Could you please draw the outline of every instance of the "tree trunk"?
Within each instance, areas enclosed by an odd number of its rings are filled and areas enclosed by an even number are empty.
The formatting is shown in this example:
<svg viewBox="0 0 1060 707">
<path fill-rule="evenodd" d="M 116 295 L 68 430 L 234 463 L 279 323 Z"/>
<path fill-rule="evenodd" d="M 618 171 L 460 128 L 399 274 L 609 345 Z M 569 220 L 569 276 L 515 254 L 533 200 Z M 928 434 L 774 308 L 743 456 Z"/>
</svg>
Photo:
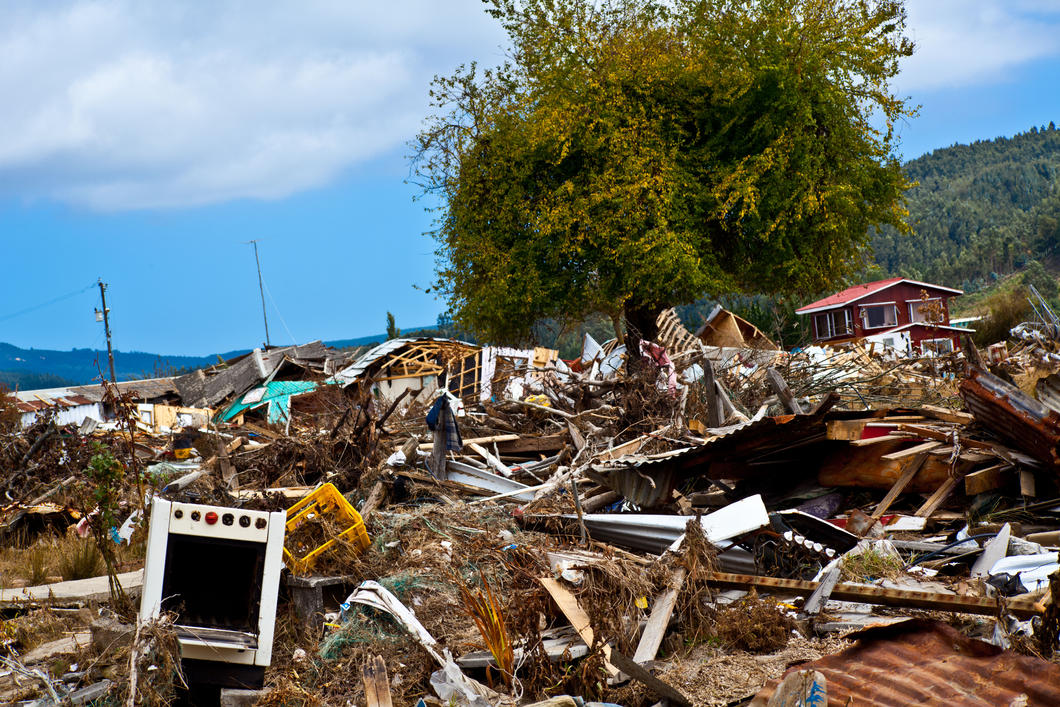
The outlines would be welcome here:
<svg viewBox="0 0 1060 707">
<path fill-rule="evenodd" d="M 625 330 L 624 342 L 627 348 L 627 366 L 636 367 L 640 360 L 640 340 L 654 341 L 658 334 L 657 319 L 663 308 L 659 306 L 634 305 L 628 302 L 624 309 Z"/>
</svg>

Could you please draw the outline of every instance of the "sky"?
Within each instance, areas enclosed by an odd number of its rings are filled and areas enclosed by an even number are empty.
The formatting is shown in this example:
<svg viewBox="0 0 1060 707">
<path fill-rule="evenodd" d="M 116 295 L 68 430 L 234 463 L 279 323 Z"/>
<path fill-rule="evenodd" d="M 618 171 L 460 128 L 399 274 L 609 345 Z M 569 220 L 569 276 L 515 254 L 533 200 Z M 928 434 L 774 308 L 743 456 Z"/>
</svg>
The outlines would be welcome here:
<svg viewBox="0 0 1060 707">
<path fill-rule="evenodd" d="M 352 338 L 383 332 L 388 310 L 401 328 L 431 325 L 446 306 L 429 291 L 435 265 L 430 216 L 409 182 L 409 145 L 427 115 L 429 82 L 468 61 L 494 65 L 504 58 L 504 34 L 477 0 L 393 0 L 387 3 L 316 0 L 288 3 L 255 0 L 185 3 L 138 0 L 10 0 L 0 5 L 0 339 L 25 348 L 103 348 L 106 338 L 93 313 L 99 302 L 98 280 L 105 282 L 115 349 L 199 355 L 260 346 L 265 338 L 252 238 L 258 240 L 271 344 Z M 1060 0 L 907 0 L 908 33 L 918 46 L 895 83 L 896 92 L 920 106 L 919 115 L 898 125 L 901 155 L 908 160 L 937 148 L 1013 134 L 1060 119 Z"/>
</svg>

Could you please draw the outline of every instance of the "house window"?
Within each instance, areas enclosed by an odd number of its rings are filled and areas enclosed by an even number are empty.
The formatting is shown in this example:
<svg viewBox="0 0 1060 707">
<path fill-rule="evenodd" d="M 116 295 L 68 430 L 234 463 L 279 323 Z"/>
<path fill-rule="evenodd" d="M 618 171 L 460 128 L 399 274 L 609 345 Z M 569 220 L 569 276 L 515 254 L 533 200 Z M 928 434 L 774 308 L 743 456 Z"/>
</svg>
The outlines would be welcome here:
<svg viewBox="0 0 1060 707">
<path fill-rule="evenodd" d="M 911 323 L 930 323 L 937 324 L 943 322 L 944 312 L 940 298 L 932 298 L 927 300 L 912 300 L 908 302 L 909 314 L 909 319 Z"/>
<path fill-rule="evenodd" d="M 897 307 L 893 302 L 888 304 L 865 306 L 861 308 L 861 314 L 863 326 L 867 329 L 897 326 Z"/>
<path fill-rule="evenodd" d="M 938 339 L 929 339 L 921 341 L 921 349 L 924 354 L 930 356 L 954 352 L 953 340 L 949 338 L 940 338 Z"/>
<path fill-rule="evenodd" d="M 819 314 L 815 317 L 815 323 L 818 339 L 826 339 L 844 335 L 849 335 L 853 334 L 852 319 L 849 310 L 845 310 L 832 311 Z"/>
</svg>

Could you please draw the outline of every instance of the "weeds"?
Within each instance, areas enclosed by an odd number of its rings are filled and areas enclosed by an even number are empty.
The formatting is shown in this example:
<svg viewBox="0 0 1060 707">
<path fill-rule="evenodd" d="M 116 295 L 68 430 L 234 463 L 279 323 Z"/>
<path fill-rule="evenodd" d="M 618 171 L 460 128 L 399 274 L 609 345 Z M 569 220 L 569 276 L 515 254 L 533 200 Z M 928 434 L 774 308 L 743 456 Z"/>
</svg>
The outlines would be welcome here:
<svg viewBox="0 0 1060 707">
<path fill-rule="evenodd" d="M 83 540 L 74 536 L 68 536 L 65 540 L 57 543 L 57 569 L 64 580 L 72 580 L 85 579 L 97 576 L 102 572 L 102 556 L 94 542 L 87 539 Z"/>
<path fill-rule="evenodd" d="M 477 588 L 473 591 L 462 582 L 457 583 L 466 612 L 474 621 L 488 649 L 496 662 L 506 686 L 510 689 L 514 675 L 514 650 L 509 634 L 504 622 L 504 616 L 488 582 L 482 580 L 485 590 Z"/>
<path fill-rule="evenodd" d="M 884 578 L 895 580 L 902 574 L 903 565 L 901 559 L 870 548 L 858 554 L 845 556 L 841 563 L 841 579 L 845 581 L 861 582 Z"/>
</svg>

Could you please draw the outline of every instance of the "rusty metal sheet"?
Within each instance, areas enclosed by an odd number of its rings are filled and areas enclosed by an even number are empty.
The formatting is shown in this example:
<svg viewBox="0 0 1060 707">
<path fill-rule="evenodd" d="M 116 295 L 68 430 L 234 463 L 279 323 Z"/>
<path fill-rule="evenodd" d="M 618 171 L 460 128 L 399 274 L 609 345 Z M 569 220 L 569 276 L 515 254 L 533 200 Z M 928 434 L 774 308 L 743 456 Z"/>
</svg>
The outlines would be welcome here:
<svg viewBox="0 0 1060 707">
<path fill-rule="evenodd" d="M 820 671 L 827 679 L 828 707 L 851 705 L 872 705 L 884 707 L 906 707 L 910 705 L 931 705 L 995 707 L 1003 705 L 1060 705 L 1060 666 L 1035 657 L 1023 656 L 965 636 L 944 623 L 922 618 L 868 629 L 848 636 L 858 642 L 840 652 L 788 670 L 813 669 Z M 779 683 L 778 679 L 767 684 L 750 703 L 753 707 L 763 707 Z"/>
<path fill-rule="evenodd" d="M 1014 446 L 1039 460 L 1055 468 L 1060 468 L 1060 454 L 1057 449 L 1060 442 L 1060 414 L 1031 398 L 1014 386 L 978 368 L 970 367 L 966 377 L 960 385 L 960 393 L 976 421 Z"/>
</svg>

